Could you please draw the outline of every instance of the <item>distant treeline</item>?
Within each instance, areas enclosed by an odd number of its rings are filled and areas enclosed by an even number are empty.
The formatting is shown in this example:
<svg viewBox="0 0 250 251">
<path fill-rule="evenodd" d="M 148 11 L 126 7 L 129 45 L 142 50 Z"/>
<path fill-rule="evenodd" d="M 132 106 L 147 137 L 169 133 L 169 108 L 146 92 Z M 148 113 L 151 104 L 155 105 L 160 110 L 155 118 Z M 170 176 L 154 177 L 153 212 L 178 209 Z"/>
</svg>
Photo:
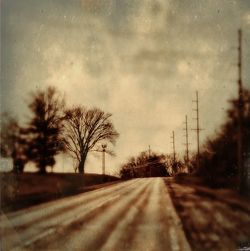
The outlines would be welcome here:
<svg viewBox="0 0 250 251">
<path fill-rule="evenodd" d="M 120 177 L 126 179 L 136 178 L 149 177 L 160 177 L 173 176 L 178 173 L 188 173 L 188 165 L 183 161 L 176 155 L 174 160 L 173 155 L 167 154 L 148 153 L 147 151 L 142 151 L 139 155 L 129 158 L 126 163 L 123 164 L 120 169 Z"/>
<path fill-rule="evenodd" d="M 126 164 L 122 165 L 121 169 L 120 170 L 120 174 L 121 178 L 126 179 L 136 178 L 149 177 L 160 177 L 169 176 L 169 174 L 167 170 L 166 157 L 163 155 L 158 155 L 154 153 L 150 154 L 150 156 L 147 152 L 143 152 L 136 157 L 131 157 L 127 162 Z"/>
</svg>

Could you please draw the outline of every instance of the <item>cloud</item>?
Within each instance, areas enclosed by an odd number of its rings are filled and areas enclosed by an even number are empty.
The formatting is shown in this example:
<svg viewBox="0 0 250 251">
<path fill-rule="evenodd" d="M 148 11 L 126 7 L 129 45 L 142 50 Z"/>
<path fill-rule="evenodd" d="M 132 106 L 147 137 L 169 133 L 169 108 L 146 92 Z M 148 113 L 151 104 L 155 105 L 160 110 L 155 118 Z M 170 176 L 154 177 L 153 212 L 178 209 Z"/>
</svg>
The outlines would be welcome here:
<svg viewBox="0 0 250 251">
<path fill-rule="evenodd" d="M 245 14 L 243 18 L 243 20 L 247 23 L 245 24 L 250 25 L 250 12 L 249 12 Z"/>
<path fill-rule="evenodd" d="M 202 134 L 202 140 L 213 132 L 223 121 L 228 101 L 237 90 L 237 50 L 232 48 L 237 47 L 237 30 L 241 25 L 244 30 L 244 85 L 250 85 L 250 74 L 245 70 L 250 63 L 246 46 L 250 37 L 249 31 L 245 27 L 249 27 L 249 5 L 244 1 L 176 1 L 154 0 L 131 1 L 114 0 L 36 1 L 27 0 L 13 1 L 4 1 L 1 43 L 2 47 L 2 102 L 4 109 L 12 110 L 24 121 L 28 112 L 25 100 L 29 91 L 49 85 L 55 85 L 65 93 L 69 105 L 80 104 L 90 107 L 95 106 L 112 113 L 114 123 L 121 136 L 115 148 L 118 157 L 109 159 L 109 171 L 113 170 L 129 156 L 146 149 L 150 143 L 153 150 L 171 152 L 170 136 L 172 129 L 176 131 L 178 151 L 183 151 L 182 124 L 187 113 L 191 127 L 195 126 L 191 118 L 195 116 L 192 110 L 192 102 L 196 89 L 200 92 L 201 124 L 206 129 Z M 100 162 L 98 158 L 90 156 L 87 165 L 87 170 L 99 171 Z M 195 149 L 195 138 L 191 138 L 192 148 Z M 57 168 L 63 165 L 60 159 Z"/>
</svg>

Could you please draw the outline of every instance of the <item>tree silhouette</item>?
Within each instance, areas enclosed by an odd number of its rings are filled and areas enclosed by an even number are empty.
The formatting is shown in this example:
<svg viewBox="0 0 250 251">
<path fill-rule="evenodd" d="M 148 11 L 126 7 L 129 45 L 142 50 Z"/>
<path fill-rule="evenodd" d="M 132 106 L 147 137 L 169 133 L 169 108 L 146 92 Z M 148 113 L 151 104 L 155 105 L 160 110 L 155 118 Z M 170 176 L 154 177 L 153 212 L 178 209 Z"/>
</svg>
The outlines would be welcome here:
<svg viewBox="0 0 250 251">
<path fill-rule="evenodd" d="M 166 164 L 168 173 L 173 176 L 179 173 L 186 172 L 188 171 L 186 170 L 185 169 L 185 164 L 181 160 L 177 154 L 175 157 L 175 159 L 172 154 L 168 154 L 168 156 L 167 154 L 165 158 L 166 160 Z"/>
<path fill-rule="evenodd" d="M 72 157 L 78 161 L 78 173 L 84 173 L 85 162 L 88 154 L 96 145 L 97 143 L 102 142 L 108 141 L 114 144 L 119 134 L 118 134 L 110 120 L 111 114 L 105 113 L 97 108 L 89 109 L 84 108 L 79 106 L 65 111 L 64 136 L 64 143 L 66 148 L 70 153 Z"/>
<path fill-rule="evenodd" d="M 12 172 L 19 173 L 24 171 L 24 167 L 28 160 L 26 155 L 27 149 L 26 140 L 22 132 L 22 128 L 19 125 L 17 119 L 14 118 L 6 113 L 1 114 L 1 128 L 0 147 L 1 157 L 8 158 L 12 158 L 13 164 L 13 168 Z"/>
<path fill-rule="evenodd" d="M 226 122 L 222 125 L 218 133 L 212 138 L 208 138 L 206 142 L 203 147 L 200 157 L 200 170 L 197 170 L 199 174 L 204 175 L 209 175 L 210 179 L 215 179 L 219 177 L 225 178 L 234 176 L 238 173 L 237 158 L 237 147 L 238 125 L 238 99 L 231 100 L 231 106 L 227 112 L 227 118 Z M 244 103 L 243 110 L 242 126 L 243 144 L 243 150 L 246 155 L 249 151 L 250 137 L 250 90 L 243 90 L 243 99 Z"/>
<path fill-rule="evenodd" d="M 49 166 L 53 167 L 55 163 L 55 157 L 59 152 L 63 150 L 62 138 L 61 137 L 63 116 L 64 100 L 58 91 L 53 87 L 49 87 L 44 90 L 39 90 L 31 95 L 32 100 L 29 106 L 33 116 L 28 125 L 26 132 L 29 148 L 29 150 L 27 154 L 30 160 L 34 162 L 39 170 L 40 173 L 46 173 L 46 167 Z"/>
<path fill-rule="evenodd" d="M 121 178 L 128 179 L 132 178 L 147 177 L 163 177 L 168 175 L 168 173 L 166 167 L 166 160 L 164 155 L 160 155 L 153 153 L 149 156 L 147 152 L 142 152 L 136 157 L 130 157 L 127 163 L 126 163 L 121 166 L 120 173 Z"/>
</svg>

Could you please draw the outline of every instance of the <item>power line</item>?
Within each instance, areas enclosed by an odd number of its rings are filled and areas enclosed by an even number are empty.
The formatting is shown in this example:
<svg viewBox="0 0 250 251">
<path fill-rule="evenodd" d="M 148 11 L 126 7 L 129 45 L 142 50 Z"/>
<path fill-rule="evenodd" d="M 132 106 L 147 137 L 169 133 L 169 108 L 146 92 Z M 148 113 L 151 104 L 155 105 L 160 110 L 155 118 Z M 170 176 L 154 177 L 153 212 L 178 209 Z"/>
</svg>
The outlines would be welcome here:
<svg viewBox="0 0 250 251">
<path fill-rule="evenodd" d="M 145 167 L 149 167 L 147 166 L 152 165 L 164 164 L 168 162 L 166 161 L 163 162 L 158 160 L 152 160 L 154 161 L 149 160 L 147 163 L 139 164 L 134 164 L 136 165 L 132 167 L 133 169 L 137 169 Z M 129 165 L 129 170 L 131 167 Z"/>
</svg>

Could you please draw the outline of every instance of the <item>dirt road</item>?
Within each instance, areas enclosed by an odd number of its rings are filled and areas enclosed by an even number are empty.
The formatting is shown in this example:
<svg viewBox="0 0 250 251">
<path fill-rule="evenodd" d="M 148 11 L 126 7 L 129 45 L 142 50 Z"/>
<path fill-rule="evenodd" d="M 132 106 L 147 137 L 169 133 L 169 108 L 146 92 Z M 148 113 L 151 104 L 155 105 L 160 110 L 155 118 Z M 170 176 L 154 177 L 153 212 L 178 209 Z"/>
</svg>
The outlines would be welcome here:
<svg viewBox="0 0 250 251">
<path fill-rule="evenodd" d="M 1 246 L 2 250 L 77 250 L 81 251 L 88 250 L 169 250 L 182 250 L 189 251 L 190 247 L 185 237 L 181 222 L 175 211 L 166 186 L 163 179 L 159 178 L 152 178 L 148 179 L 139 179 L 123 182 L 90 192 L 47 203 L 27 209 L 1 216 L 0 220 L 2 241 Z"/>
</svg>

